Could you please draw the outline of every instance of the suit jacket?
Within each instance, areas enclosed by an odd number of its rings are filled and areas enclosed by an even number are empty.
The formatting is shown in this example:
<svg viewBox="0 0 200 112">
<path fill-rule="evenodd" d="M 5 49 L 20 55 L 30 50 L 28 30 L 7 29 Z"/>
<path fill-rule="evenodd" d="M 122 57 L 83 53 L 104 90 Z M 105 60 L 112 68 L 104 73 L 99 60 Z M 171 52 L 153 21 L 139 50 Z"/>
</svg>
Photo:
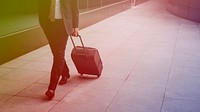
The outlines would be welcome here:
<svg viewBox="0 0 200 112">
<path fill-rule="evenodd" d="M 60 0 L 61 11 L 63 16 L 63 20 L 65 28 L 68 34 L 72 34 L 73 32 L 73 28 L 78 28 L 79 22 L 79 17 L 78 4 L 77 0 Z M 45 29 L 46 23 L 47 25 L 48 21 L 50 21 L 49 17 L 51 0 L 38 0 L 38 10 L 39 22 L 42 28 Z"/>
</svg>

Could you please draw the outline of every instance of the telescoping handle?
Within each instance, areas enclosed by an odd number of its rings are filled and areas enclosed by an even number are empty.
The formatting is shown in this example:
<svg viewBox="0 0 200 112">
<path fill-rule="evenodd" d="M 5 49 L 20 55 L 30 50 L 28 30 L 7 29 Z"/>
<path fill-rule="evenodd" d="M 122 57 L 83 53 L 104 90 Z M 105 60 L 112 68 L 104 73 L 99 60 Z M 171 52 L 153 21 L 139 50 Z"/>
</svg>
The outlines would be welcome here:
<svg viewBox="0 0 200 112">
<path fill-rule="evenodd" d="M 79 35 L 78 36 L 81 42 L 83 48 L 85 48 L 84 44 L 83 43 L 82 37 Z M 72 36 L 70 35 L 71 40 L 74 47 L 76 49 L 75 43 Z"/>
<path fill-rule="evenodd" d="M 83 50 L 85 53 L 86 56 L 87 54 L 87 52 L 88 48 L 84 46 L 82 38 L 79 34 L 78 37 L 80 39 L 83 49 Z M 78 52 L 77 48 L 76 47 L 75 43 L 72 36 L 70 35 L 71 40 L 73 45 L 76 52 Z"/>
</svg>

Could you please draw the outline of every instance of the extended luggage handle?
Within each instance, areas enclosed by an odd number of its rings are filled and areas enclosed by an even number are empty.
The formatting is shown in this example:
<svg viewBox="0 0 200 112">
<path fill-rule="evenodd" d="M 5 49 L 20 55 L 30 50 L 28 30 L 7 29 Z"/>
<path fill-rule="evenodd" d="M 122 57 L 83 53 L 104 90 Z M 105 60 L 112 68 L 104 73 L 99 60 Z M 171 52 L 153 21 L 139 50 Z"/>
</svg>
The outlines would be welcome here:
<svg viewBox="0 0 200 112">
<path fill-rule="evenodd" d="M 82 37 L 79 35 L 78 36 L 81 42 L 81 44 L 85 52 L 86 55 L 87 53 L 87 52 L 85 48 L 86 48 L 83 43 Z M 72 36 L 70 34 L 70 38 L 74 47 L 75 51 L 78 52 L 74 41 Z"/>
<path fill-rule="evenodd" d="M 76 48 L 75 43 L 71 35 L 70 36 L 71 40 L 74 47 L 75 48 Z M 78 35 L 79 38 L 84 49 L 84 47 L 85 47 L 83 43 L 83 41 L 80 35 Z"/>
</svg>

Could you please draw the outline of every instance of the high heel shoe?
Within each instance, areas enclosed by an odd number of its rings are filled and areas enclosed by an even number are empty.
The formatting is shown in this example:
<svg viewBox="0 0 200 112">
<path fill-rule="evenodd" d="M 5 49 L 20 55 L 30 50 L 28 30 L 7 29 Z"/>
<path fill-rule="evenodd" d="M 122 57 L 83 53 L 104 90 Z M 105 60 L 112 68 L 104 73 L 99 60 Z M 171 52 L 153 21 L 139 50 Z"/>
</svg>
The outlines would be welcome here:
<svg viewBox="0 0 200 112">
<path fill-rule="evenodd" d="M 59 85 L 62 85 L 67 83 L 67 80 L 71 77 L 69 76 L 65 77 L 62 77 L 60 81 L 59 80 Z"/>
<path fill-rule="evenodd" d="M 55 93 L 55 91 L 51 90 L 47 90 L 45 94 L 50 100 L 54 97 Z"/>
</svg>

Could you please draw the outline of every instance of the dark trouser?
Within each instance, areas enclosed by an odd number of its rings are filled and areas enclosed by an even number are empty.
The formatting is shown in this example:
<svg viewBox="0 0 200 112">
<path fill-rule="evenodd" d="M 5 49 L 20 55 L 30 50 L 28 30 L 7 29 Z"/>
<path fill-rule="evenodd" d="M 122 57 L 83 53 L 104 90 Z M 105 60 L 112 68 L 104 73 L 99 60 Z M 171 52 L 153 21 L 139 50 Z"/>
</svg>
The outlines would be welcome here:
<svg viewBox="0 0 200 112">
<path fill-rule="evenodd" d="M 61 74 L 63 78 L 64 77 L 68 77 L 69 75 L 69 70 L 67 64 L 66 65 L 65 54 L 66 45 L 68 38 L 68 34 L 67 34 L 62 20 L 58 20 L 54 22 L 50 22 L 50 20 L 44 30 L 45 33 L 49 43 L 49 45 L 51 49 L 53 56 L 53 64 L 51 72 L 50 83 L 48 89 L 53 90 L 55 90 L 57 86 L 60 76 Z"/>
</svg>

